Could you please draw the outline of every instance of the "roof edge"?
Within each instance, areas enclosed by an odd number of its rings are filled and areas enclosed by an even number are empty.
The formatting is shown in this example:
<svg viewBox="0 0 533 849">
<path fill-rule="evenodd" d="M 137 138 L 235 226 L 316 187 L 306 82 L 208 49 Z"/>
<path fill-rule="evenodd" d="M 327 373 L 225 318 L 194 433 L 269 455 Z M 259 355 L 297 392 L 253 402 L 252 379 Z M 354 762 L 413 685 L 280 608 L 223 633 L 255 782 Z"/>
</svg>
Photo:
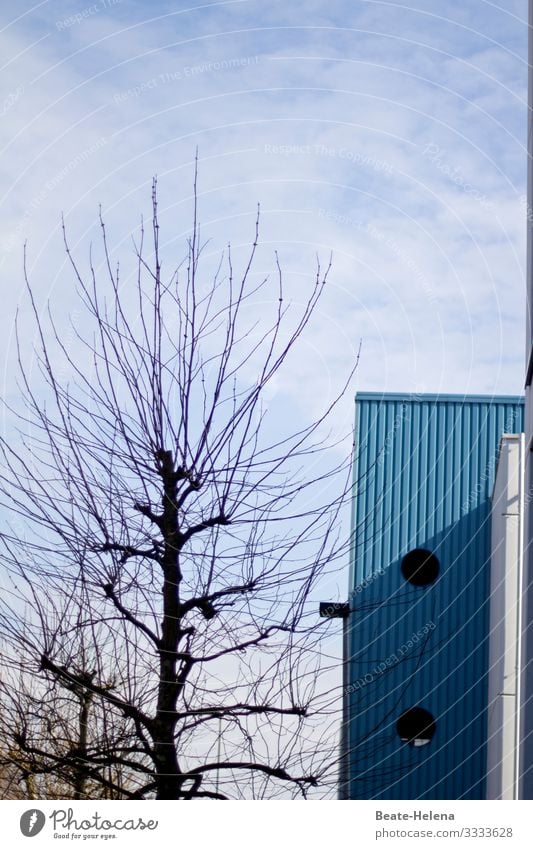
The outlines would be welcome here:
<svg viewBox="0 0 533 849">
<path fill-rule="evenodd" d="M 425 393 L 407 392 L 403 393 L 371 392 L 355 392 L 355 401 L 368 400 L 401 401 L 414 403 L 427 401 L 460 402 L 464 404 L 469 403 L 478 403 L 482 402 L 491 403 L 495 402 L 516 403 L 524 403 L 524 395 L 504 395 L 445 393 Z"/>
</svg>

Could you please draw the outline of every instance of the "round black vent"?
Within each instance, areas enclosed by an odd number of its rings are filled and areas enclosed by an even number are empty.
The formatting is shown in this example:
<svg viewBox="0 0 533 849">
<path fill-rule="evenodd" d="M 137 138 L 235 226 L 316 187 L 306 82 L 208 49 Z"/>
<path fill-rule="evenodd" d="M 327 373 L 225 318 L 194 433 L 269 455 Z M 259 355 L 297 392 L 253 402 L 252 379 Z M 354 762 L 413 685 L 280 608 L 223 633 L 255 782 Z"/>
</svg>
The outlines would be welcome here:
<svg viewBox="0 0 533 849">
<path fill-rule="evenodd" d="M 403 742 L 416 747 L 421 747 L 431 742 L 436 730 L 436 722 L 433 716 L 426 709 L 419 707 L 413 707 L 402 714 L 397 721 L 396 726 L 397 732 L 400 738 Z"/>
<path fill-rule="evenodd" d="M 440 566 L 438 558 L 429 550 L 416 548 L 407 553 L 402 560 L 401 565 L 402 574 L 406 581 L 416 586 L 425 586 L 434 582 L 438 577 Z"/>
</svg>

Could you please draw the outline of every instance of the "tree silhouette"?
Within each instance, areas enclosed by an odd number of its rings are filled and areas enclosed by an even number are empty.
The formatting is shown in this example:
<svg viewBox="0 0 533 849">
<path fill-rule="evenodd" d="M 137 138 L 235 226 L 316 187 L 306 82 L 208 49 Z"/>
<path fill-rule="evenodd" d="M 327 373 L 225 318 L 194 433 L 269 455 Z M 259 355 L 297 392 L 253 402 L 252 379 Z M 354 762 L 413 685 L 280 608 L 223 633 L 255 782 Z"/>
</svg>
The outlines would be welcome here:
<svg viewBox="0 0 533 849">
<path fill-rule="evenodd" d="M 155 180 L 150 229 L 142 225 L 134 243 L 136 274 L 124 281 L 112 258 L 106 227 L 100 214 L 103 276 L 92 252 L 85 274 L 73 256 L 63 227 L 65 247 L 79 300 L 82 329 L 75 328 L 73 345 L 63 339 L 50 309 L 42 317 L 24 269 L 38 343 L 30 367 L 25 361 L 27 342 L 18 331 L 20 386 L 25 409 L 8 413 L 18 417 L 18 437 L 2 439 L 1 505 L 9 519 L 2 538 L 8 582 L 0 607 L 0 633 L 4 638 L 0 746 L 5 766 L 36 793 L 46 794 L 51 778 L 71 797 L 176 799 L 299 796 L 335 776 L 332 740 L 317 742 L 315 728 L 338 709 L 337 696 L 320 687 L 321 635 L 314 592 L 321 574 L 345 564 L 346 545 L 340 516 L 349 491 L 350 458 L 328 448 L 324 428 L 350 380 L 318 418 L 297 428 L 276 429 L 261 398 L 309 324 L 328 278 L 319 265 L 303 305 L 286 303 L 280 264 L 275 256 L 275 279 L 258 279 L 253 267 L 258 243 L 259 216 L 247 258 L 238 272 L 229 247 L 206 285 L 209 264 L 198 224 L 195 174 L 193 220 L 184 259 L 172 273 L 164 273 Z"/>
</svg>

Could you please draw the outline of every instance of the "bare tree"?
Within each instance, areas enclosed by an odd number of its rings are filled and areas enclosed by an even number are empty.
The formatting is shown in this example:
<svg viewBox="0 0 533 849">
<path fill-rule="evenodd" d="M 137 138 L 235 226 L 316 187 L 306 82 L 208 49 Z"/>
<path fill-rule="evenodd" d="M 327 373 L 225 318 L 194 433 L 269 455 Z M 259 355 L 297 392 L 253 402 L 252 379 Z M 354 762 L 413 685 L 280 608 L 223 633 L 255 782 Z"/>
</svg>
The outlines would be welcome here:
<svg viewBox="0 0 533 849">
<path fill-rule="evenodd" d="M 1 718 L 0 723 L 0 775 L 3 779 L 2 798 L 55 799 L 70 799 L 99 798 L 108 799 L 129 798 L 123 790 L 128 776 L 123 764 L 123 756 L 136 750 L 124 717 L 108 715 L 105 698 L 96 694 L 92 687 L 97 665 L 76 637 L 84 637 L 84 628 L 72 635 L 69 653 L 69 666 L 75 674 L 71 676 L 49 676 L 34 680 L 35 657 L 17 657 L 14 670 L 5 670 L 0 685 Z M 107 688 L 114 688 L 114 682 L 109 682 Z"/>
<path fill-rule="evenodd" d="M 324 425 L 348 386 L 348 380 L 320 417 L 305 426 L 274 431 L 262 398 L 309 323 L 329 275 L 318 266 L 310 290 L 299 307 L 286 302 L 277 255 L 274 280 L 257 278 L 253 266 L 258 240 L 259 215 L 249 253 L 239 273 L 228 247 L 206 287 L 205 245 L 201 243 L 195 176 L 193 222 L 184 260 L 173 273 L 164 274 L 155 181 L 153 186 L 150 240 L 142 223 L 134 244 L 136 272 L 123 282 L 113 263 L 105 225 L 100 215 L 104 280 L 91 253 L 86 274 L 73 257 L 64 231 L 65 245 L 81 306 L 84 330 L 75 329 L 73 345 L 65 343 L 50 310 L 42 317 L 25 273 L 38 342 L 30 369 L 19 330 L 20 388 L 25 407 L 18 411 L 18 439 L 2 439 L 1 506 L 10 518 L 2 537 L 8 584 L 1 602 L 0 630 L 5 641 L 0 743 L 5 762 L 33 792 L 47 793 L 43 776 L 53 777 L 70 797 L 177 799 L 306 796 L 310 788 L 335 778 L 335 752 L 324 736 L 324 716 L 338 712 L 337 695 L 317 686 L 323 661 L 314 592 L 321 574 L 345 564 L 346 542 L 340 515 L 349 490 L 350 458 L 327 447 Z"/>
</svg>

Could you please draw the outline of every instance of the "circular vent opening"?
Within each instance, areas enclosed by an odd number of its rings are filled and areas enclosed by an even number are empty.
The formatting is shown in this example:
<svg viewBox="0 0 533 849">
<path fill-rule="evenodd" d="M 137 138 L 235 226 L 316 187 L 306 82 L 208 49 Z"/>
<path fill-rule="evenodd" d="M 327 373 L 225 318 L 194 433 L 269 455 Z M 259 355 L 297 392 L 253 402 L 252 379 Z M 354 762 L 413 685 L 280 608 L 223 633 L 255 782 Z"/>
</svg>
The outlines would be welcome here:
<svg viewBox="0 0 533 849">
<path fill-rule="evenodd" d="M 420 747 L 428 744 L 432 739 L 436 730 L 436 723 L 434 717 L 426 710 L 420 707 L 415 707 L 408 710 L 401 715 L 397 721 L 396 725 L 397 731 L 401 741 L 415 747 Z"/>
<path fill-rule="evenodd" d="M 438 576 L 440 567 L 438 558 L 431 552 L 425 549 L 414 549 L 404 556 L 401 563 L 401 571 L 406 581 L 416 586 L 425 586 L 434 582 Z"/>
</svg>

